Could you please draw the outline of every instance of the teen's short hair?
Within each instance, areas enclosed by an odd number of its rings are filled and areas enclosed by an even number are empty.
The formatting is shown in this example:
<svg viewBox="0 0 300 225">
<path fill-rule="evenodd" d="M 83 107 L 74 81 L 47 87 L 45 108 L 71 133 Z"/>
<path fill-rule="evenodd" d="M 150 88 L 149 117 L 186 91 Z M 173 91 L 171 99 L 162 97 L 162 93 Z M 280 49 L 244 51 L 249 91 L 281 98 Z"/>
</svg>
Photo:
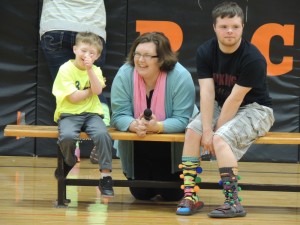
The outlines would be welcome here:
<svg viewBox="0 0 300 225">
<path fill-rule="evenodd" d="M 227 17 L 232 18 L 236 16 L 240 17 L 242 21 L 242 24 L 244 24 L 244 14 L 242 8 L 235 2 L 228 2 L 226 1 L 219 4 L 213 9 L 212 14 L 213 23 L 214 25 L 216 24 L 216 20 L 218 17 L 223 18 Z"/>
</svg>

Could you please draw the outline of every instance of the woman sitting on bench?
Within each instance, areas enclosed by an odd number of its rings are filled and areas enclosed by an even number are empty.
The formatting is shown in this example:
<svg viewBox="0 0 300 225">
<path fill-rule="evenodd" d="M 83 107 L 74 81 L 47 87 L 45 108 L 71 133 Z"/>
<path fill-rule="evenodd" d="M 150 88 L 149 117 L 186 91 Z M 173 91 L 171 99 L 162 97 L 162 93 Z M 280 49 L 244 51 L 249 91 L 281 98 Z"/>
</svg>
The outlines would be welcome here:
<svg viewBox="0 0 300 225">
<path fill-rule="evenodd" d="M 169 40 L 162 33 L 154 32 L 143 34 L 134 41 L 127 58 L 127 63 L 120 68 L 113 82 L 111 92 L 112 125 L 118 130 L 133 132 L 140 136 L 144 136 L 150 133 L 183 133 L 195 109 L 195 90 L 193 81 L 190 73 L 178 61 L 176 53 L 172 51 Z M 174 181 L 180 182 L 178 165 L 181 159 L 182 147 L 182 143 L 158 142 L 132 141 L 119 141 L 117 146 L 118 154 L 121 160 L 124 174 L 128 179 L 139 180 Z M 136 199 L 145 200 L 149 200 L 159 195 L 166 200 L 175 201 L 183 198 L 183 193 L 181 189 L 136 188 L 130 187 L 130 191 Z"/>
</svg>

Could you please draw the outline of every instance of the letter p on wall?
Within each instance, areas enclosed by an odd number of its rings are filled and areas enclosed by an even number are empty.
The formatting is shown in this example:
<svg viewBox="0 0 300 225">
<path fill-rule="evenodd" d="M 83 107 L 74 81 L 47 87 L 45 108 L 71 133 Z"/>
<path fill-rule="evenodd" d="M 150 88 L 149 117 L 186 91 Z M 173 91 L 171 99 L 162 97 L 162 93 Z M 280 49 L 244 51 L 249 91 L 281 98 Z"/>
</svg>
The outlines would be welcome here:
<svg viewBox="0 0 300 225">
<path fill-rule="evenodd" d="M 155 31 L 164 33 L 168 38 L 169 38 L 172 50 L 175 52 L 179 50 L 182 44 L 183 40 L 183 34 L 182 30 L 179 25 L 173 22 L 169 21 L 152 21 L 146 20 L 148 21 L 142 20 L 137 20 L 136 23 L 136 31 L 140 33 L 141 34 L 148 32 L 153 32 Z"/>
</svg>

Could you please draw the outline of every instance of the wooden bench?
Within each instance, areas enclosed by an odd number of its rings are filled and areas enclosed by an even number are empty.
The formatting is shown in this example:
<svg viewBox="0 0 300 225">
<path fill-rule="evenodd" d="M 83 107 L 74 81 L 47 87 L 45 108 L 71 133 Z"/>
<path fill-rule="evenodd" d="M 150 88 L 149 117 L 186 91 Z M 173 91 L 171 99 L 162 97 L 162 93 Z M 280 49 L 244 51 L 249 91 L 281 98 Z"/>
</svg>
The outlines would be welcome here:
<svg viewBox="0 0 300 225">
<path fill-rule="evenodd" d="M 7 125 L 4 130 L 4 136 L 19 137 L 46 138 L 58 138 L 58 133 L 57 126 L 24 125 Z M 66 207 L 65 203 L 70 201 L 66 199 L 66 186 L 98 186 L 99 180 L 87 179 L 71 179 L 65 178 L 61 175 L 64 173 L 63 168 L 63 158 L 61 152 L 58 147 L 57 165 L 59 174 L 57 200 L 56 207 Z M 139 137 L 134 133 L 117 131 L 116 129 L 108 128 L 109 132 L 113 140 L 123 140 L 146 141 L 178 142 L 184 142 L 184 133 L 166 134 L 149 134 L 144 137 Z M 296 145 L 300 144 L 300 133 L 276 132 L 270 132 L 256 140 L 255 144 L 294 144 Z M 143 187 L 158 188 L 156 187 L 165 188 L 179 188 L 182 183 L 180 182 L 157 181 L 135 180 L 114 180 L 114 186 L 119 187 Z M 248 184 L 244 183 L 240 185 L 243 190 L 268 191 L 300 192 L 300 185 L 285 185 L 263 184 Z M 217 183 L 201 182 L 201 189 L 220 189 L 220 187 Z M 89 138 L 87 134 L 81 131 L 80 138 L 84 140 Z"/>
</svg>

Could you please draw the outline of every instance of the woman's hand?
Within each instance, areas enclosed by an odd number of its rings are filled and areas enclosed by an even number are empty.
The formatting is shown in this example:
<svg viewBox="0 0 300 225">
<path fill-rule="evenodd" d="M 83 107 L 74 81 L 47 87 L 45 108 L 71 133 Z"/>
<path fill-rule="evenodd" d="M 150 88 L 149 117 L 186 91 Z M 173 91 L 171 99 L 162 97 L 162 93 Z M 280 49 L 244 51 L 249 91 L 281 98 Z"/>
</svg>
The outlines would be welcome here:
<svg viewBox="0 0 300 225">
<path fill-rule="evenodd" d="M 141 115 L 140 117 L 134 120 L 130 125 L 128 130 L 131 132 L 133 132 L 137 134 L 137 135 L 141 137 L 145 136 L 147 132 L 146 127 L 143 120 L 142 121 Z"/>
<path fill-rule="evenodd" d="M 146 136 L 147 133 L 158 133 L 163 131 L 162 123 L 158 121 L 157 120 L 155 115 L 153 113 L 150 121 L 146 120 L 143 116 L 143 114 L 142 113 L 139 117 L 130 124 L 129 131 L 136 133 L 138 136 L 142 137 Z"/>
<path fill-rule="evenodd" d="M 136 129 L 136 134 L 141 137 L 142 137 L 146 136 L 147 130 L 147 128 L 143 120 L 144 119 L 137 119 L 136 122 L 137 122 Z"/>
<path fill-rule="evenodd" d="M 151 120 L 149 121 L 145 119 L 142 117 L 141 116 L 141 121 L 143 122 L 146 127 L 146 132 L 149 133 L 157 133 L 162 132 L 162 125 L 160 121 L 158 121 L 155 115 L 156 114 L 152 114 Z"/>
</svg>

